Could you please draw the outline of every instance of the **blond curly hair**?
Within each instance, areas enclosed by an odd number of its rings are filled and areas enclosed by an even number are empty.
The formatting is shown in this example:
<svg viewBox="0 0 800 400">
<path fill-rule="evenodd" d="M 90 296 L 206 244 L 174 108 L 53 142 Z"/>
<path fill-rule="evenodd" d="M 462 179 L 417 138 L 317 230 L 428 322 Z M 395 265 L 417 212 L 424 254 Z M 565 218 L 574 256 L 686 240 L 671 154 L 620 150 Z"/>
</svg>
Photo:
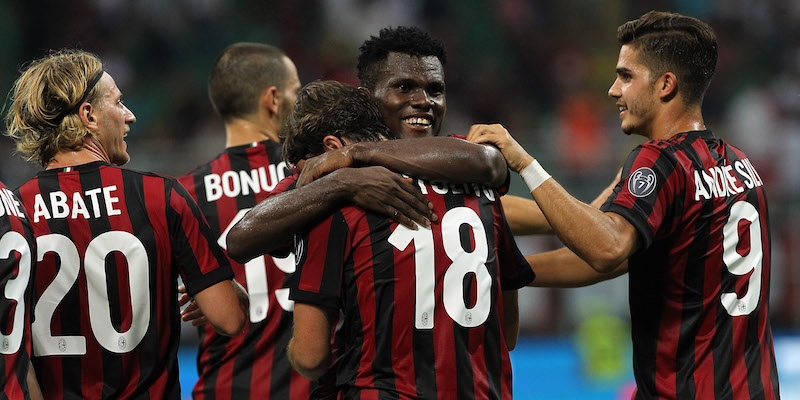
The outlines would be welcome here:
<svg viewBox="0 0 800 400">
<path fill-rule="evenodd" d="M 94 84 L 103 72 L 103 64 L 96 55 L 80 50 L 65 49 L 52 53 L 45 57 L 31 62 L 23 71 L 12 87 L 10 97 L 11 104 L 5 119 L 7 130 L 6 134 L 15 140 L 18 152 L 22 154 L 27 161 L 36 162 L 44 168 L 61 150 L 77 150 L 83 145 L 84 138 L 91 133 L 82 122 L 76 111 L 83 102 L 92 102 L 99 98 L 100 85 Z M 87 94 L 88 85 L 95 85 Z"/>
</svg>

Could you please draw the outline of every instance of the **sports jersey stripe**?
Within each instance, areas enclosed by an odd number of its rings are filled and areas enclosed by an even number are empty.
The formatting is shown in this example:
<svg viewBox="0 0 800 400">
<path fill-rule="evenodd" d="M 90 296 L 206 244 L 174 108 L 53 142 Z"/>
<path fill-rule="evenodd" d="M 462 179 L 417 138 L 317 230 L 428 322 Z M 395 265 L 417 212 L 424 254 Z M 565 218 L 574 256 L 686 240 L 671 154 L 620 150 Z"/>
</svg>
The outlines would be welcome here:
<svg viewBox="0 0 800 400">
<path fill-rule="evenodd" d="M 32 362 L 36 372 L 37 376 L 44 376 L 44 371 L 48 370 L 49 381 L 54 385 L 39 384 L 44 396 L 63 397 L 63 393 L 54 391 L 58 388 L 62 388 L 65 377 L 63 368 L 61 363 L 51 362 L 46 365 L 43 358 L 32 358 Z M 36 272 L 32 277 L 33 281 L 33 297 L 35 298 L 46 289 L 47 285 L 55 276 L 57 269 L 51 263 L 43 264 L 53 266 L 46 270 L 42 263 L 36 263 L 38 257 L 38 253 L 33 259 Z M 33 216 L 34 204 L 33 194 L 41 187 L 48 187 L 47 183 L 43 181 L 43 177 L 37 176 L 16 190 L 21 202 L 26 209 L 28 216 Z M 31 218 L 34 234 L 39 237 L 53 232 L 47 220 L 34 224 Z M 62 324 L 60 315 L 54 315 L 50 325 L 59 328 Z M 45 256 L 52 260 L 55 256 L 51 253 Z M 43 201 L 49 205 L 50 198 L 43 198 Z M 32 350 L 31 355 L 35 354 L 35 346 L 32 342 Z M 36 304 L 33 298 L 31 302 L 32 307 Z"/>
<path fill-rule="evenodd" d="M 94 382 L 103 382 L 101 397 L 106 399 L 120 397 L 127 384 L 132 383 L 122 381 L 125 375 L 123 359 L 126 355 L 117 355 L 103 350 L 93 335 L 85 335 L 87 342 L 87 351 L 85 357 L 94 367 L 96 377 L 84 373 L 84 379 L 89 378 L 85 385 L 90 385 Z M 119 254 L 106 257 L 106 287 L 98 287 L 99 290 L 107 289 L 112 325 L 116 325 L 114 316 L 118 318 L 122 313 L 122 306 L 120 302 L 120 290 L 117 277 Z M 74 232 L 90 232 L 88 239 L 97 237 L 101 234 L 112 230 L 109 220 L 109 210 L 106 202 L 101 202 L 101 212 L 99 218 L 82 219 L 68 219 L 69 223 L 75 227 Z M 99 188 L 103 187 L 102 171 L 84 172 L 78 170 L 77 178 L 61 173 L 61 182 L 70 184 L 69 191 L 63 191 L 71 198 L 73 192 L 83 192 L 85 188 Z M 80 274 L 84 279 L 78 278 L 82 293 L 88 293 L 88 272 L 84 266 Z M 122 201 L 121 191 L 123 187 L 117 187 L 117 198 Z M 88 241 L 78 245 L 79 249 L 87 249 Z M 116 206 L 119 210 L 123 206 L 117 202 Z M 72 187 L 76 182 L 74 178 L 78 179 L 78 186 Z M 87 298 L 86 304 L 91 308 Z"/>
<path fill-rule="evenodd" d="M 502 237 L 501 228 L 498 224 L 503 222 L 502 214 L 497 212 L 498 206 L 484 197 L 467 197 L 465 201 L 478 212 L 486 232 L 488 249 L 497 249 L 497 251 L 489 251 L 486 263 L 490 276 L 495 277 L 491 292 L 495 306 L 490 310 L 489 320 L 494 322 L 484 324 L 482 356 L 484 360 L 482 369 L 475 372 L 484 376 L 488 386 L 487 391 L 489 398 L 510 399 L 511 393 L 510 382 L 504 382 L 503 371 L 511 367 L 508 360 L 503 359 L 507 357 L 508 351 L 505 343 L 504 324 L 503 295 L 498 254 L 501 250 Z M 476 388 L 476 393 L 483 393 L 482 388 Z M 499 201 L 499 195 L 494 194 L 497 201 Z"/>
<path fill-rule="evenodd" d="M 358 304 L 360 320 L 358 322 L 362 329 L 359 334 L 362 340 L 358 348 L 352 347 L 360 351 L 358 371 L 353 385 L 361 391 L 360 398 L 373 398 L 362 390 L 365 388 L 381 387 L 384 381 L 375 382 L 376 373 L 382 373 L 381 366 L 375 362 L 379 352 L 377 348 L 379 338 L 374 328 L 368 328 L 373 320 L 378 317 L 379 312 L 392 312 L 392 310 L 380 310 L 376 302 L 380 295 L 376 292 L 374 264 L 371 264 L 372 250 L 369 243 L 353 243 L 354 248 L 352 254 L 354 265 L 364 269 L 354 270 L 355 281 L 351 281 L 355 287 L 356 303 Z M 350 246 L 343 245 L 329 248 L 325 261 L 333 266 L 341 263 L 347 256 L 341 252 L 346 251 Z M 357 221 L 350 220 L 347 213 L 342 213 L 344 222 L 347 226 L 347 235 L 351 238 L 363 238 L 368 241 L 364 231 L 358 231 L 359 226 Z M 339 218 L 334 218 L 329 238 L 336 234 L 341 234 L 342 230 L 335 230 Z M 328 272 L 336 269 L 325 266 Z M 372 270 L 362 267 L 366 265 L 370 266 Z"/>
<path fill-rule="evenodd" d="M 373 329 L 375 344 L 375 355 L 372 361 L 372 375 L 377 378 L 372 385 L 388 392 L 397 392 L 398 386 L 394 378 L 396 377 L 393 353 L 395 340 L 401 340 L 400 332 L 396 331 L 394 322 L 397 287 L 394 253 L 388 239 L 391 233 L 389 220 L 370 212 L 362 216 L 366 219 L 366 224 L 357 225 L 362 229 L 369 230 L 363 233 L 355 232 L 356 237 L 369 237 L 369 246 L 359 247 L 353 254 L 356 264 L 370 263 L 372 272 L 372 288 L 364 287 L 365 293 L 369 296 L 373 296 L 374 306 L 374 316 L 370 318 L 375 327 L 381 327 L 380 330 Z M 378 398 L 385 399 L 397 398 L 397 396 L 390 396 L 382 391 Z M 350 220 L 351 228 L 357 222 Z M 365 260 L 360 262 L 358 258 Z"/>
<path fill-rule="evenodd" d="M 171 235 L 174 210 L 169 205 L 172 188 L 162 177 L 148 174 L 141 174 L 141 181 L 144 205 L 144 209 L 138 211 L 147 215 L 147 220 L 153 231 L 155 245 L 153 259 L 157 260 L 157 264 L 165 266 L 170 265 L 177 259 L 173 257 L 173 250 L 178 244 Z M 166 360 L 174 360 L 177 355 L 177 340 L 175 332 L 179 325 L 173 312 L 175 306 L 169 307 L 163 302 L 170 300 L 156 295 L 150 306 L 156 306 L 154 313 L 157 321 L 176 321 L 172 324 L 168 323 L 158 323 L 152 328 L 157 337 L 144 339 Z M 175 384 L 178 380 L 176 363 L 171 361 L 168 365 L 159 367 L 167 369 L 156 376 L 152 373 L 150 380 L 150 397 L 155 398 L 161 393 L 175 393 Z M 175 282 L 170 279 L 156 279 L 150 286 L 154 293 L 175 293 L 171 296 L 172 300 L 177 297 Z M 141 363 L 153 368 L 154 361 L 146 356 L 140 359 Z M 172 382 L 172 388 L 164 389 L 168 382 Z M 150 271 L 158 271 L 158 267 L 154 266 Z M 143 220 L 137 222 L 145 226 Z M 170 336 L 172 340 L 162 340 Z M 145 367 L 142 371 L 147 371 L 149 367 Z M 169 276 L 175 276 L 173 271 Z"/>
<path fill-rule="evenodd" d="M 29 265 L 30 275 L 28 285 L 23 294 L 25 310 L 22 316 L 23 320 L 21 327 L 23 329 L 21 343 L 18 350 L 12 354 L 4 354 L 0 359 L 0 364 L 5 373 L 0 379 L 0 384 L 3 388 L 3 393 L 6 398 L 14 399 L 21 398 L 29 392 L 26 380 L 31 351 L 31 335 L 30 326 L 32 303 L 33 265 Z M 23 236 L 29 247 L 31 264 L 36 261 L 35 242 L 29 220 L 23 215 L 16 216 L 14 201 L 18 201 L 14 195 L 10 193 L 4 184 L 0 181 L 0 192 L 5 200 L 9 201 L 5 210 L 0 210 L 0 236 L 4 236 L 9 232 L 13 231 Z M 0 264 L 2 276 L 2 281 L 6 284 L 12 277 L 16 278 L 20 276 L 20 267 L 13 251 L 6 254 L 0 254 L 0 258 L 9 262 Z M 3 320 L 9 324 L 3 328 L 3 332 L 11 332 L 16 318 L 15 313 L 19 303 L 13 306 L 8 303 L 9 299 L 5 299 L 1 302 L 10 305 L 7 309 L 3 304 Z"/>
<path fill-rule="evenodd" d="M 497 337 L 498 332 L 492 332 L 491 327 L 496 327 L 498 306 L 497 301 L 499 299 L 496 281 L 493 278 L 489 295 L 494 305 L 490 310 L 486 322 L 476 327 L 466 329 L 468 336 L 469 345 L 468 349 L 483 349 L 483 351 L 469 351 L 472 378 L 472 396 L 479 398 L 485 395 L 493 395 L 498 398 L 499 382 L 489 382 L 490 369 L 487 363 L 486 352 L 491 351 L 501 351 L 496 346 L 492 346 L 491 337 Z M 488 249 L 494 249 L 494 226 L 493 221 L 487 224 L 481 219 L 481 224 L 483 228 L 487 243 L 487 260 L 485 264 L 490 276 L 496 277 L 496 271 L 492 271 L 488 261 L 491 253 Z M 474 251 L 476 247 L 475 230 L 462 224 L 462 247 Z M 471 209 L 481 218 L 482 213 L 481 207 L 476 197 L 466 197 L 462 195 L 448 194 L 447 197 L 455 196 L 463 203 L 463 207 Z M 465 303 L 471 305 L 477 301 L 478 294 L 477 281 L 474 274 L 469 274 L 467 296 Z M 490 332 L 496 335 L 490 337 Z"/>
<path fill-rule="evenodd" d="M 459 399 L 475 399 L 474 382 L 474 374 L 472 368 L 472 358 L 467 349 L 470 349 L 470 328 L 463 327 L 448 317 L 448 324 L 452 326 L 455 358 L 455 379 L 457 383 L 457 394 Z M 450 210 L 457 207 L 465 207 L 464 196 L 444 196 L 444 210 Z M 472 238 L 472 230 L 463 226 L 459 231 L 459 235 L 462 245 L 467 244 L 474 247 L 474 241 Z M 472 290 L 464 290 L 465 296 L 465 304 L 472 304 L 474 295 Z M 469 274 L 465 284 L 465 288 L 473 288 L 474 282 L 473 274 Z M 450 266 L 450 260 L 440 265 Z M 447 398 L 449 395 L 443 395 L 440 391 L 440 398 Z M 446 310 L 442 310 L 442 315 L 447 316 Z M 440 239 L 437 243 L 441 243 L 444 241 Z"/>
<path fill-rule="evenodd" d="M 223 388 L 230 392 L 224 396 L 247 396 L 252 392 L 251 387 L 254 382 L 269 382 L 269 375 L 265 376 L 262 380 L 253 381 L 252 376 L 256 368 L 271 369 L 271 365 L 263 363 L 253 364 L 256 340 L 252 324 L 248 323 L 247 331 L 235 338 L 229 338 L 225 357 L 228 362 L 219 368 L 221 375 L 217 379 L 219 397 L 223 398 L 221 390 Z M 219 221 L 220 231 L 214 231 L 217 236 L 226 228 L 241 209 L 253 207 L 254 203 L 254 193 L 246 194 L 243 189 L 234 199 L 223 196 L 214 203 Z M 224 156 L 212 161 L 212 172 L 222 176 L 226 170 L 237 172 L 251 170 L 251 165 L 246 155 L 242 157 L 234 152 L 226 152 Z M 249 291 L 244 273 L 244 267 L 236 262 L 235 270 L 238 275 L 238 281 Z M 264 394 L 259 397 L 269 400 Z M 265 268 L 271 268 L 268 263 Z M 274 302 L 269 305 L 277 306 Z"/>
</svg>

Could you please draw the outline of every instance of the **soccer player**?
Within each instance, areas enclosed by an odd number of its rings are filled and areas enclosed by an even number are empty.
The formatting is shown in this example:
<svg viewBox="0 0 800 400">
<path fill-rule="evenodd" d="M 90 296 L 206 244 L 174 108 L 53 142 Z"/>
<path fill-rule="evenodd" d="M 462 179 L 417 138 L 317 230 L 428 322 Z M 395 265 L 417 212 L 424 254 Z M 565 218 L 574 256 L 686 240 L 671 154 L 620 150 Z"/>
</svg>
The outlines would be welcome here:
<svg viewBox="0 0 800 400">
<path fill-rule="evenodd" d="M 630 153 L 623 169 L 622 180 L 599 211 L 581 203 L 567 193 L 500 125 L 476 128 L 470 139 L 480 143 L 494 143 L 504 152 L 510 168 L 520 174 L 566 248 L 527 257 L 537 274 L 536 286 L 583 286 L 629 272 L 634 374 L 637 384 L 636 399 L 722 399 L 726 398 L 779 399 L 779 386 L 769 318 L 770 236 L 767 202 L 762 179 L 746 155 L 706 128 L 701 110 L 703 97 L 713 74 L 717 59 L 717 43 L 712 27 L 696 19 L 673 13 L 652 11 L 619 27 L 617 37 L 621 47 L 616 68 L 616 79 L 608 93 L 619 107 L 622 131 L 650 139 Z"/>
<path fill-rule="evenodd" d="M 34 278 L 33 361 L 45 398 L 179 398 L 177 354 L 180 325 L 177 284 L 178 274 L 212 326 L 221 334 L 234 335 L 244 329 L 247 294 L 231 280 L 233 276 L 229 263 L 193 200 L 176 180 L 151 173 L 136 172 L 119 167 L 129 160 L 124 139 L 136 117 L 121 101 L 122 94 L 96 55 L 76 50 L 62 50 L 30 63 L 15 83 L 7 127 L 20 152 L 45 169 L 17 190 L 31 223 L 38 245 Z"/>
<path fill-rule="evenodd" d="M 236 260 L 245 261 L 281 246 L 297 230 L 307 226 L 345 204 L 351 204 L 392 217 L 408 227 L 415 227 L 414 220 L 425 227 L 436 217 L 431 211 L 427 200 L 420 197 L 419 192 L 387 169 L 406 173 L 431 180 L 461 183 L 473 182 L 495 187 L 501 187 L 508 179 L 507 169 L 501 154 L 493 147 L 476 145 L 457 138 L 438 137 L 446 110 L 444 66 L 447 62 L 443 44 L 418 28 L 399 27 L 383 29 L 361 45 L 358 67 L 359 78 L 378 104 L 384 123 L 400 138 L 414 139 L 364 143 L 348 146 L 339 151 L 326 153 L 326 157 L 312 160 L 303 167 L 304 174 L 297 189 L 292 192 L 273 196 L 259 203 L 228 233 L 228 254 Z M 379 164 L 385 168 L 344 168 Z M 542 217 L 538 223 L 547 223 Z"/>
<path fill-rule="evenodd" d="M 3 329 L 0 333 L 0 363 L 3 373 L 0 377 L 0 386 L 4 399 L 18 399 L 41 398 L 37 380 L 30 362 L 31 347 L 30 326 L 32 264 L 35 260 L 35 242 L 30 224 L 21 205 L 15 195 L 0 181 L 0 294 L 0 319 Z"/>
<path fill-rule="evenodd" d="M 341 310 L 343 317 L 337 338 L 336 383 L 340 398 L 377 398 L 383 396 L 406 398 L 511 398 L 511 367 L 507 352 L 515 346 L 518 326 L 516 290 L 533 280 L 533 272 L 519 252 L 503 215 L 497 191 L 478 184 L 435 184 L 419 179 L 412 179 L 442 218 L 428 227 L 409 228 L 384 217 L 353 206 L 341 208 L 304 233 L 297 235 L 295 245 L 298 268 L 290 296 L 295 300 L 294 333 L 287 352 L 297 371 L 313 380 L 325 373 L 331 363 L 331 330 Z M 284 159 L 295 164 L 305 157 L 356 142 L 389 139 L 395 134 L 381 123 L 381 116 L 366 92 L 331 80 L 307 84 L 298 95 L 298 103 L 283 131 Z"/>
<path fill-rule="evenodd" d="M 225 122 L 226 150 L 212 161 L 198 167 L 179 179 L 199 205 L 220 245 L 225 246 L 225 232 L 247 211 L 271 192 L 288 171 L 281 157 L 281 147 L 278 141 L 278 131 L 293 108 L 300 83 L 295 65 L 279 48 L 257 43 L 237 43 L 227 47 L 216 59 L 208 79 L 209 97 L 215 109 Z M 236 281 L 246 287 L 250 298 L 249 321 L 244 333 L 233 338 L 218 334 L 206 324 L 199 328 L 201 340 L 197 357 L 199 378 L 193 390 L 193 398 L 232 398 L 289 399 L 310 397 L 309 381 L 295 372 L 286 359 L 285 349 L 291 335 L 292 307 L 284 282 L 295 268 L 294 257 L 274 258 L 267 255 L 243 263 L 231 262 Z M 202 318 L 192 322 L 200 326 Z"/>
</svg>

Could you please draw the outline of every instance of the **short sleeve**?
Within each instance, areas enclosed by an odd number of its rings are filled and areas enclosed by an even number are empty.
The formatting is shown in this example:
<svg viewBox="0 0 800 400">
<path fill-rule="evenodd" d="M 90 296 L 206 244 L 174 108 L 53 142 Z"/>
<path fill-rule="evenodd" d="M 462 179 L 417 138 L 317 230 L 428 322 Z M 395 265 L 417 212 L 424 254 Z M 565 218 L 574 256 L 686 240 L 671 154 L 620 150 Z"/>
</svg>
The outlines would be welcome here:
<svg viewBox="0 0 800 400">
<path fill-rule="evenodd" d="M 615 188 L 612 194 L 601 207 L 602 211 L 614 212 L 622 216 L 632 224 L 640 235 L 640 250 L 648 249 L 661 229 L 670 224 L 664 224 L 671 216 L 670 209 L 681 192 L 683 175 L 676 173 L 676 167 L 672 158 L 662 149 L 654 144 L 648 142 L 638 147 L 629 155 L 622 172 L 622 178 Z"/>
<path fill-rule="evenodd" d="M 168 180 L 168 201 L 169 206 L 167 211 L 171 234 L 173 262 L 177 265 L 181 273 L 189 295 L 193 295 L 221 281 L 233 279 L 234 275 L 228 260 L 223 251 L 217 243 L 211 230 L 201 213 L 197 205 L 183 186 L 173 180 Z"/>
<path fill-rule="evenodd" d="M 337 211 L 307 232 L 295 235 L 294 248 L 297 267 L 290 285 L 290 298 L 296 302 L 315 305 L 338 310 L 343 276 L 343 272 L 349 241 L 349 230 L 341 211 Z"/>
</svg>

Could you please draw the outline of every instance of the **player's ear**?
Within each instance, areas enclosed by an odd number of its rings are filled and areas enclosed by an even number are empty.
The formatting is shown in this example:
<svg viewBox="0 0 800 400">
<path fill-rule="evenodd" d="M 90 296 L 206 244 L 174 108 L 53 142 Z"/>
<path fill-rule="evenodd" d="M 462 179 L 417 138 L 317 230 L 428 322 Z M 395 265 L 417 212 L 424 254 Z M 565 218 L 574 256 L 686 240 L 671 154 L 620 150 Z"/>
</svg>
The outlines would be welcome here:
<svg viewBox="0 0 800 400">
<path fill-rule="evenodd" d="M 260 104 L 263 109 L 267 109 L 273 114 L 277 115 L 280 101 L 280 94 L 276 86 L 270 86 L 263 91 L 260 97 Z"/>
<path fill-rule="evenodd" d="M 668 101 L 675 97 L 678 93 L 678 85 L 677 76 L 672 72 L 665 72 L 659 79 L 656 84 L 659 91 L 659 98 L 663 101 Z"/>
<path fill-rule="evenodd" d="M 344 145 L 340 139 L 332 135 L 328 135 L 323 138 L 323 142 L 324 148 L 326 152 L 340 148 L 344 147 Z"/>
<path fill-rule="evenodd" d="M 98 126 L 97 119 L 94 113 L 94 109 L 91 103 L 84 102 L 78 110 L 78 114 L 84 126 L 91 130 L 95 130 Z"/>
</svg>

